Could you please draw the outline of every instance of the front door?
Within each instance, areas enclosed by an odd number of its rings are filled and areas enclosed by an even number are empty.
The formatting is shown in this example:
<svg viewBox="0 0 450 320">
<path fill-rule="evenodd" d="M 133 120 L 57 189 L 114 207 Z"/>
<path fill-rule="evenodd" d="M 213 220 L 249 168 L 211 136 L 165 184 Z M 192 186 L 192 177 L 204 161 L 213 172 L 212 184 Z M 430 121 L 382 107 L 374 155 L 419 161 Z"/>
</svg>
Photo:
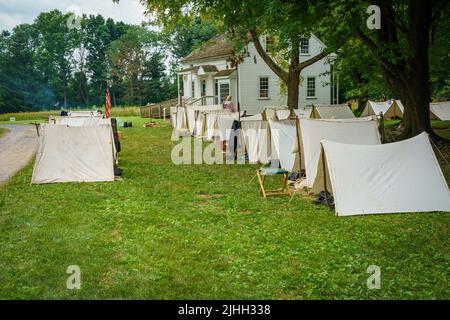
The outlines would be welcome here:
<svg viewBox="0 0 450 320">
<path fill-rule="evenodd" d="M 218 103 L 221 104 L 223 103 L 226 97 L 230 95 L 230 80 L 226 79 L 228 80 L 218 80 L 218 93 L 219 99 Z"/>
</svg>

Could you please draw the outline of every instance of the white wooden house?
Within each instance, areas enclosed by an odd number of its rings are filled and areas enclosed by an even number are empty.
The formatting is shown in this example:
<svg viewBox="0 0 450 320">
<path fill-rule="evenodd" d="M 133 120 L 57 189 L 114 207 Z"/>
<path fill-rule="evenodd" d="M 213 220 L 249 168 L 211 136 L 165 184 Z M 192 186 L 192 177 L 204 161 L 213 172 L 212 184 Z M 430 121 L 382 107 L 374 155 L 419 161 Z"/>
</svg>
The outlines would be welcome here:
<svg viewBox="0 0 450 320">
<path fill-rule="evenodd" d="M 232 58 L 235 53 L 231 42 L 226 35 L 220 35 L 210 40 L 181 60 L 181 68 L 178 72 L 179 98 L 183 97 L 186 101 L 199 105 L 221 104 L 226 96 L 231 95 L 235 106 L 239 103 L 242 111 L 246 110 L 248 114 L 255 114 L 261 112 L 266 106 L 286 106 L 287 96 L 282 92 L 279 78 L 261 58 L 252 42 L 249 43 L 246 49 L 247 53 L 242 61 L 236 67 L 232 65 Z M 337 76 L 332 71 L 332 61 L 336 55 L 331 55 L 302 70 L 302 78 L 299 96 L 300 107 L 306 107 L 315 104 L 338 104 L 338 87 Z M 316 36 L 312 35 L 309 39 L 302 39 L 300 61 L 304 61 L 321 52 L 325 46 Z M 261 42 L 268 53 L 270 41 L 263 37 Z"/>
</svg>

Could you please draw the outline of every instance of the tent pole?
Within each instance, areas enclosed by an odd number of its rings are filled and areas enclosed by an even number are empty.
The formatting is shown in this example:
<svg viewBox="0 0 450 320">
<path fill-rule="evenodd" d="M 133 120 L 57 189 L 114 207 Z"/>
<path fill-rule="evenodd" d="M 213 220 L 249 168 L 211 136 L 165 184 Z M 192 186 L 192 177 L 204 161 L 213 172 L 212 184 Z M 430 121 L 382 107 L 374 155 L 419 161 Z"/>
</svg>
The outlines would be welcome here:
<svg viewBox="0 0 450 320">
<path fill-rule="evenodd" d="M 324 174 L 324 185 L 325 199 L 328 206 L 329 203 L 328 198 L 327 181 L 326 168 L 325 161 L 324 150 L 323 145 L 321 146 L 322 152 L 321 156 L 322 160 L 322 167 Z"/>
<path fill-rule="evenodd" d="M 301 177 L 302 164 L 301 155 L 301 151 L 300 146 L 301 148 L 300 139 L 299 120 L 297 116 L 295 116 L 294 120 L 296 124 L 296 136 L 298 152 L 299 162 L 299 171 Z M 293 112 L 292 110 L 291 112 Z"/>
</svg>

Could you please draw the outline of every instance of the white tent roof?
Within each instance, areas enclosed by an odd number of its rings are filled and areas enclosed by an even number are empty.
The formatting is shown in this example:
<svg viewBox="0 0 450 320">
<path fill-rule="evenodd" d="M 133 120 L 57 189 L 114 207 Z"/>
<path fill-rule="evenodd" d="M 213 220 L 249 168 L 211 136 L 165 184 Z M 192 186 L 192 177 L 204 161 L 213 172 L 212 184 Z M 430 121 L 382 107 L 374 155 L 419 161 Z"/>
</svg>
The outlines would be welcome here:
<svg viewBox="0 0 450 320">
<path fill-rule="evenodd" d="M 382 112 L 385 118 L 393 118 L 397 117 L 401 118 L 403 115 L 404 109 L 403 105 L 400 100 L 392 100 L 380 102 L 376 102 L 369 100 L 367 103 L 365 108 L 362 113 L 362 116 L 366 116 L 377 115 L 377 116 Z"/>
<path fill-rule="evenodd" d="M 294 113 L 296 114 L 299 119 L 302 118 L 310 118 L 313 108 L 311 107 L 308 107 L 304 108 L 294 109 Z"/>
<path fill-rule="evenodd" d="M 97 110 L 84 110 L 82 111 L 69 111 L 68 114 L 69 116 L 74 117 L 82 117 L 97 116 L 98 114 Z"/>
<path fill-rule="evenodd" d="M 337 215 L 341 216 L 370 214 L 415 212 L 450 211 L 450 191 L 438 163 L 426 133 L 422 133 L 414 138 L 395 143 L 380 145 L 359 145 L 338 143 L 325 140 L 322 143 L 327 172 L 323 172 L 323 167 L 319 166 L 321 171 L 318 175 L 313 190 L 317 191 L 325 189 L 323 175 L 325 173 L 330 180 L 335 202 L 335 210 Z"/>
<path fill-rule="evenodd" d="M 221 105 L 214 105 L 196 106 L 189 105 L 185 107 L 188 109 L 191 109 L 197 111 L 206 111 L 219 110 L 223 110 L 223 106 Z"/>
<path fill-rule="evenodd" d="M 298 108 L 300 109 L 295 109 L 293 110 L 297 117 L 300 118 L 308 118 L 311 116 L 312 108 Z M 276 110 L 276 115 L 279 121 L 280 120 L 285 120 L 289 119 L 290 114 L 291 110 L 287 109 L 285 110 Z"/>
<path fill-rule="evenodd" d="M 348 106 L 349 105 L 316 105 L 318 106 L 314 106 L 311 115 L 312 118 L 323 119 L 342 119 L 355 118 L 355 116 Z"/>
<path fill-rule="evenodd" d="M 244 117 L 242 117 L 240 118 L 241 122 L 248 121 L 258 121 L 263 119 L 263 117 L 261 113 L 255 115 Z"/>
<path fill-rule="evenodd" d="M 404 111 L 404 107 L 401 101 L 399 100 L 395 100 L 395 102 L 400 109 L 400 110 L 402 113 L 403 115 Z"/>
<path fill-rule="evenodd" d="M 377 102 L 369 100 L 367 103 L 362 115 L 366 116 L 373 115 L 378 115 L 381 113 L 386 114 L 386 113 L 391 106 L 391 105 L 392 104 L 387 101 L 381 102 Z"/>
<path fill-rule="evenodd" d="M 81 182 L 114 181 L 114 141 L 111 125 L 83 126 L 47 125 L 43 124 L 40 129 L 39 144 L 32 179 L 32 183 L 37 184 L 63 182 Z"/>
<path fill-rule="evenodd" d="M 288 109 L 284 109 L 286 110 L 276 110 L 276 115 L 279 121 L 280 120 L 284 120 L 288 119 L 290 115 L 290 110 Z"/>
<path fill-rule="evenodd" d="M 109 118 L 105 119 L 100 116 L 80 117 L 67 116 L 64 116 L 60 117 L 50 117 L 49 119 L 49 123 L 52 124 L 62 125 L 75 126 L 93 126 L 103 124 L 111 124 L 111 120 Z"/>
<path fill-rule="evenodd" d="M 289 111 L 287 107 L 285 106 L 267 106 L 263 108 L 266 115 L 266 119 L 275 119 L 275 117 L 276 113 L 282 110 L 286 110 Z"/>
<path fill-rule="evenodd" d="M 320 142 L 325 139 L 332 141 L 344 143 L 373 145 L 374 144 L 380 144 L 380 138 L 378 130 L 378 125 L 377 121 L 370 117 L 366 118 L 362 118 L 335 120 L 311 119 L 300 119 L 300 130 L 303 164 L 305 168 L 308 188 L 312 188 L 317 172 L 321 149 Z"/>
<path fill-rule="evenodd" d="M 440 120 L 450 120 L 450 101 L 446 101 L 448 102 L 435 103 L 431 103 L 430 106 L 430 111 L 432 115 Z"/>
</svg>

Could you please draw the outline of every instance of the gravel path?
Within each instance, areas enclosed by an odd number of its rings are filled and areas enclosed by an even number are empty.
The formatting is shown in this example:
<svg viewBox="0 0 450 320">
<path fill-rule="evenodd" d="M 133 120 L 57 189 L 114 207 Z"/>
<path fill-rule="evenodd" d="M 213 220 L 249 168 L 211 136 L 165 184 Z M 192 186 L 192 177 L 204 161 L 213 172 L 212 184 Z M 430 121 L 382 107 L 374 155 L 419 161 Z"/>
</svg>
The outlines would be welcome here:
<svg viewBox="0 0 450 320">
<path fill-rule="evenodd" d="M 9 129 L 10 131 L 5 134 L 0 140 L 0 185 L 4 184 L 7 180 L 15 174 L 27 164 L 33 156 L 37 149 L 37 136 L 35 127 L 26 125 L 2 125 L 0 127 Z"/>
</svg>

